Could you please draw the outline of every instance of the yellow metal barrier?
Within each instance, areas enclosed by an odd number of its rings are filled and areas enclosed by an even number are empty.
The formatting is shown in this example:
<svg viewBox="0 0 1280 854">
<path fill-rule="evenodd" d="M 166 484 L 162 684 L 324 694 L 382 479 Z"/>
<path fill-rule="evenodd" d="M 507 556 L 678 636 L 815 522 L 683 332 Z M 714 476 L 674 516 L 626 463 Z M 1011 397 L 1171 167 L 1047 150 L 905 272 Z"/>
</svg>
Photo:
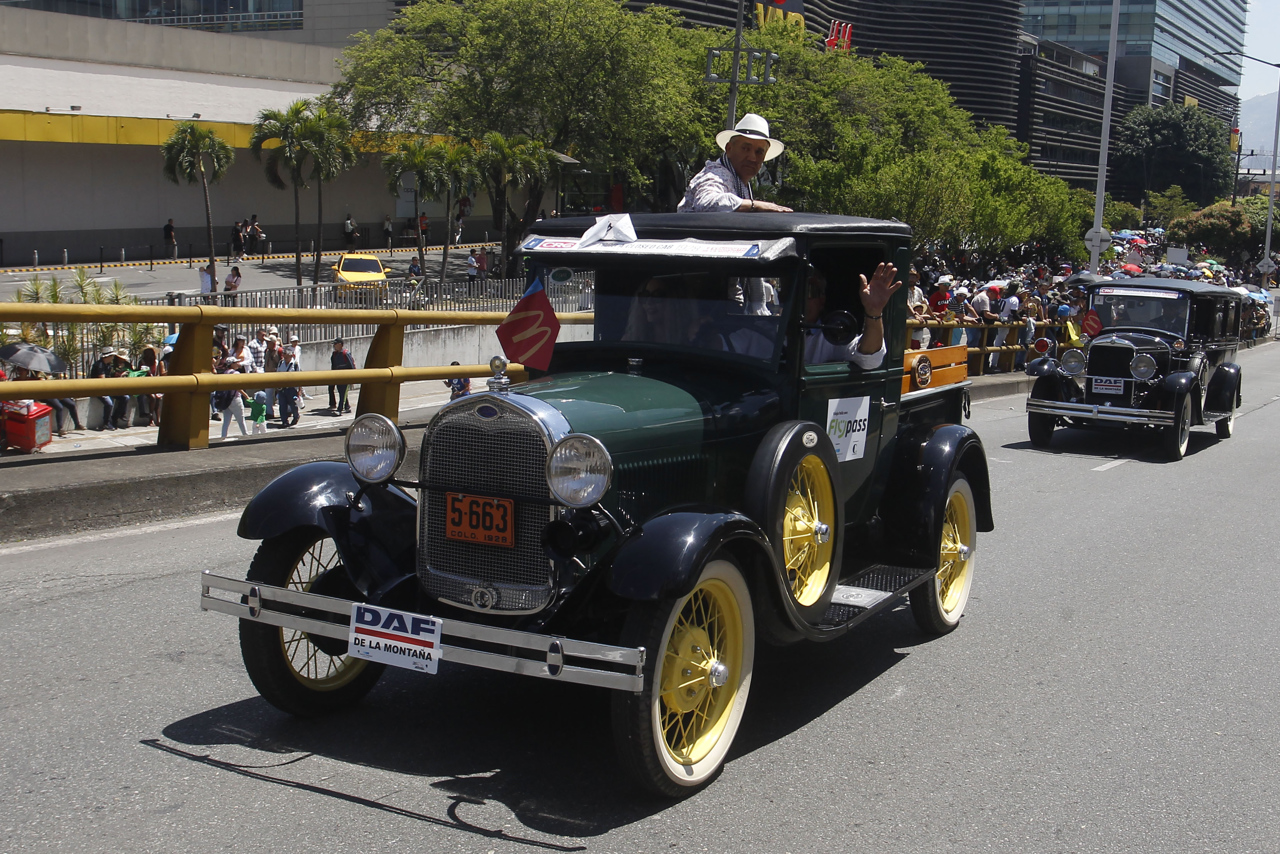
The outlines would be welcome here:
<svg viewBox="0 0 1280 854">
<path fill-rule="evenodd" d="M 306 385 L 360 384 L 362 388 L 356 414 L 379 413 L 398 423 L 400 387 L 403 382 L 480 376 L 489 373 L 488 365 L 433 367 L 402 367 L 405 326 L 412 325 L 499 325 L 508 315 L 504 312 L 458 312 L 391 310 L 239 308 L 212 306 L 167 307 L 32 303 L 0 303 L 0 321 L 181 324 L 167 375 L 159 377 L 48 380 L 37 383 L 0 383 L 0 400 L 165 393 L 164 413 L 157 444 L 192 449 L 209 447 L 209 394 L 220 389 L 266 389 L 280 386 L 281 377 L 276 373 L 216 374 L 212 372 L 213 327 L 220 323 L 366 324 L 378 326 L 361 369 L 289 372 L 289 384 Z M 556 314 L 561 325 L 593 324 L 593 312 Z M 522 365 L 512 363 L 507 370 L 515 381 L 526 374 Z"/>
</svg>

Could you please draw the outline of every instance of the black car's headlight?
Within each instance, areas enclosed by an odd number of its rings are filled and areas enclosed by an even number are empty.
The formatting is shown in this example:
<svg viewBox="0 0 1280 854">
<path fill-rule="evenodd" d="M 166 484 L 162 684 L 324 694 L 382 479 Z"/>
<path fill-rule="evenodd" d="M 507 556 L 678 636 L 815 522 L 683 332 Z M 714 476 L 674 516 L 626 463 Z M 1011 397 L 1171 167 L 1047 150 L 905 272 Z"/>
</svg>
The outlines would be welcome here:
<svg viewBox="0 0 1280 854">
<path fill-rule="evenodd" d="M 582 508 L 593 506 L 602 498 L 610 485 L 613 469 L 611 457 L 600 441 L 591 436 L 583 434 L 569 434 L 558 442 L 549 455 L 546 467 L 546 477 L 549 488 L 556 500 L 569 507 Z"/>
<path fill-rule="evenodd" d="M 1137 354 L 1132 360 L 1130 364 L 1131 373 L 1134 378 L 1141 381 L 1146 381 L 1151 379 L 1156 375 L 1157 369 L 1157 364 L 1154 358 L 1150 354 Z"/>
<path fill-rule="evenodd" d="M 365 483 L 374 484 L 386 482 L 394 476 L 404 458 L 406 447 L 404 437 L 393 422 L 384 415 L 370 413 L 358 417 L 348 431 L 345 442 L 346 459 L 355 477 Z"/>
<path fill-rule="evenodd" d="M 1069 375 L 1074 376 L 1078 375 L 1084 372 L 1086 365 L 1086 361 L 1084 353 L 1078 349 L 1071 349 L 1063 353 L 1060 361 L 1061 369 Z"/>
</svg>

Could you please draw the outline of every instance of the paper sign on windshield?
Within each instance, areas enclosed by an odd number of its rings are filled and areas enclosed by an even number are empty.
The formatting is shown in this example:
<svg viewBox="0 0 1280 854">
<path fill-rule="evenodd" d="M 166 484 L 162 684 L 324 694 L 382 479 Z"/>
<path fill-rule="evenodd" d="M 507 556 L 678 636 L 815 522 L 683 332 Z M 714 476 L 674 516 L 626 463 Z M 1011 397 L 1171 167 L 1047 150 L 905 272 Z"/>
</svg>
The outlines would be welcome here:
<svg viewBox="0 0 1280 854">
<path fill-rule="evenodd" d="M 870 403 L 870 397 L 835 399 L 828 402 L 827 433 L 835 447 L 837 458 L 841 462 L 863 458 L 867 439 Z"/>
</svg>

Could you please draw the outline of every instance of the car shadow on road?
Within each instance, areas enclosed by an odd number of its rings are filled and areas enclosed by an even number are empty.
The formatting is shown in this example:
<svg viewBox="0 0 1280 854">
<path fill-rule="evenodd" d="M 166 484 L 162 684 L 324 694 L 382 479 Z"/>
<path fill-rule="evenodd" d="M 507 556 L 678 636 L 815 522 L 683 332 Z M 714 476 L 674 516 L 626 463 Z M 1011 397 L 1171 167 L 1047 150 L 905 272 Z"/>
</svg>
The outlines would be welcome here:
<svg viewBox="0 0 1280 854">
<path fill-rule="evenodd" d="M 1059 428 L 1054 431 L 1050 448 L 1037 448 L 1028 440 L 1006 443 L 1002 447 L 1011 450 L 1025 450 L 1043 454 L 1096 458 L 1101 462 L 1117 459 L 1126 459 L 1155 464 L 1172 462 L 1162 451 L 1162 437 L 1153 431 L 1110 429 Z M 1223 441 L 1212 432 L 1203 428 L 1195 428 L 1190 432 L 1188 446 L 1185 457 L 1190 457 Z"/>
<path fill-rule="evenodd" d="M 175 756 L 272 784 L 300 788 L 373 809 L 387 809 L 386 804 L 299 777 L 296 755 L 316 755 L 344 763 L 434 779 L 429 785 L 454 801 L 447 818 L 395 807 L 393 812 L 483 835 L 496 833 L 461 822 L 453 813 L 458 804 L 502 803 L 529 830 L 575 839 L 593 837 L 657 814 L 675 803 L 644 796 L 623 779 L 613 751 L 609 691 L 455 667 L 443 661 L 439 675 L 430 678 L 390 668 L 374 691 L 355 709 L 319 719 L 294 719 L 255 697 L 202 712 L 165 726 L 162 738 L 143 742 Z M 922 641 L 907 612 L 899 609 L 834 642 L 781 648 L 758 647 L 751 697 L 728 764 L 776 741 L 787 738 L 856 693 L 906 657 L 899 649 Z M 217 748 L 232 745 L 289 760 L 239 764 L 228 761 Z"/>
</svg>

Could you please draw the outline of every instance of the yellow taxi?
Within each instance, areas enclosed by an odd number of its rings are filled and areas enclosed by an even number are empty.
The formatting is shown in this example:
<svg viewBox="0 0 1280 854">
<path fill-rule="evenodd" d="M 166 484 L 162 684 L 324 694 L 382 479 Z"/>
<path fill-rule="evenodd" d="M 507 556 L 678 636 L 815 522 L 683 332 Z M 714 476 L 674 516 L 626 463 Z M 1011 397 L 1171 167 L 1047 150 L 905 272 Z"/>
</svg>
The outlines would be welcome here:
<svg viewBox="0 0 1280 854">
<path fill-rule="evenodd" d="M 337 264 L 332 266 L 334 281 L 345 289 L 366 288 L 382 288 L 386 286 L 386 270 L 377 257 L 371 255 L 349 253 L 340 256 Z"/>
</svg>

